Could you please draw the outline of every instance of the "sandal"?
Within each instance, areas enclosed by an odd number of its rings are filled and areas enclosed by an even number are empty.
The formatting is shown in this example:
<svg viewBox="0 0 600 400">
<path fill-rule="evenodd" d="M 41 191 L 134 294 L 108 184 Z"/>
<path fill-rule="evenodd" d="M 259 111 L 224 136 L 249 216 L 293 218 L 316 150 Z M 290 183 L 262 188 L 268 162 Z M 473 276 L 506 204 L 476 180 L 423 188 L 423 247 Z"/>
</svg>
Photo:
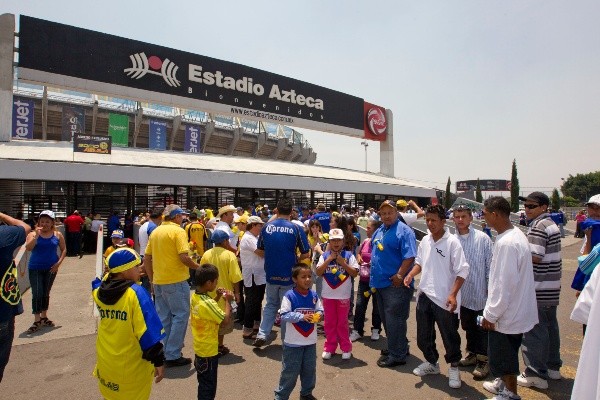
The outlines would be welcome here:
<svg viewBox="0 0 600 400">
<path fill-rule="evenodd" d="M 218 347 L 218 354 L 219 356 L 223 356 L 230 353 L 230 349 L 223 345 L 222 345 Z"/>
<path fill-rule="evenodd" d="M 242 335 L 243 339 L 255 339 L 258 332 L 250 331 L 250 333 L 245 333 Z"/>
<path fill-rule="evenodd" d="M 31 334 L 39 330 L 42 324 L 42 323 L 41 319 L 40 321 L 34 321 L 34 322 L 31 327 L 27 329 L 26 334 Z"/>
<path fill-rule="evenodd" d="M 42 326 L 51 327 L 55 327 L 55 323 L 47 318 L 41 318 L 41 320 L 40 321 Z"/>
</svg>

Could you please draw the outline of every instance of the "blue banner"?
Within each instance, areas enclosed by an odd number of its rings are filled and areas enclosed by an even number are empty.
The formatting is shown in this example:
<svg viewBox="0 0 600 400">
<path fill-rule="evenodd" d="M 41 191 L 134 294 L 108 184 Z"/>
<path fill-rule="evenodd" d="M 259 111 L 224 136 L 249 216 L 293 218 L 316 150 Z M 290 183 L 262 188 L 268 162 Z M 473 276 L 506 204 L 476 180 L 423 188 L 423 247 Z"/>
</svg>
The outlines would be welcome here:
<svg viewBox="0 0 600 400">
<path fill-rule="evenodd" d="M 198 153 L 200 152 L 200 148 L 201 130 L 199 125 L 186 125 L 185 132 L 185 139 L 184 150 L 185 152 Z"/>
<path fill-rule="evenodd" d="M 34 109 L 34 101 L 29 99 L 14 97 L 13 102 L 12 139 L 33 139 Z"/>
<path fill-rule="evenodd" d="M 166 121 L 154 120 L 149 120 L 149 149 L 156 150 L 166 150 L 167 123 Z"/>
</svg>

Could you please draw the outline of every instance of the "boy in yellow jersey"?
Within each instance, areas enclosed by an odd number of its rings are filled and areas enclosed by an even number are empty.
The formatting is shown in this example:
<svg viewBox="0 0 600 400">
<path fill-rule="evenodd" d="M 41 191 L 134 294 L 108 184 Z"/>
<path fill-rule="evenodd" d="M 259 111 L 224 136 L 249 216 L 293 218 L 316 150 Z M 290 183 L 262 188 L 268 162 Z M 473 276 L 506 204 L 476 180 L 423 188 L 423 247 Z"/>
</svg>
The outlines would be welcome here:
<svg viewBox="0 0 600 400">
<path fill-rule="evenodd" d="M 222 288 L 217 289 L 219 274 L 218 268 L 211 264 L 203 264 L 195 271 L 194 280 L 197 288 L 191 298 L 191 323 L 193 338 L 195 357 L 194 365 L 197 371 L 198 389 L 198 399 L 207 400 L 214 399 L 216 395 L 217 383 L 217 374 L 219 354 L 219 328 L 222 323 L 229 324 L 231 320 L 231 309 L 230 302 L 233 297 L 232 293 Z M 221 309 L 217 303 L 223 297 L 225 301 L 225 312 Z M 208 293 L 216 291 L 216 298 L 212 298 Z"/>
<path fill-rule="evenodd" d="M 106 263 L 108 270 L 102 281 L 98 279 L 92 282 L 93 298 L 100 315 L 100 320 L 96 344 L 97 362 L 93 373 L 97 378 L 100 391 L 103 397 L 110 400 L 115 399 L 140 400 L 149 398 L 153 379 L 158 383 L 163 379 L 165 358 L 161 341 L 166 335 L 148 292 L 136 283 L 140 278 L 140 256 L 131 248 L 118 248 L 110 254 Z"/>
</svg>

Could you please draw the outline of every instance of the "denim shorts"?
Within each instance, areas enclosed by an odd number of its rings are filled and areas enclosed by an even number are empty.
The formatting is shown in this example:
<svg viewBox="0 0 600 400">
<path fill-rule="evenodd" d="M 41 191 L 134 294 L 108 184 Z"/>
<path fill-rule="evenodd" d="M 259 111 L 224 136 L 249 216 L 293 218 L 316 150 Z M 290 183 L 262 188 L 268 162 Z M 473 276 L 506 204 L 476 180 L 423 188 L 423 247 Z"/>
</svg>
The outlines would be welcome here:
<svg viewBox="0 0 600 400">
<path fill-rule="evenodd" d="M 488 359 L 490 371 L 494 377 L 500 377 L 506 375 L 517 375 L 520 373 L 518 352 L 521 345 L 523 334 L 506 334 L 495 331 L 489 331 L 488 335 Z"/>
</svg>

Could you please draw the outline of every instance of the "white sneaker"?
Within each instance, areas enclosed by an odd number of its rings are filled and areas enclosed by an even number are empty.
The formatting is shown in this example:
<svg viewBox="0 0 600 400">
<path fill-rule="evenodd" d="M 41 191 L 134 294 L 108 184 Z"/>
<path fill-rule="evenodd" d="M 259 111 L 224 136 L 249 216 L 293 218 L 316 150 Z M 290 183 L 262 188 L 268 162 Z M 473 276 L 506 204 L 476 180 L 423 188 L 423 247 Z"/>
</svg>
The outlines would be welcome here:
<svg viewBox="0 0 600 400">
<path fill-rule="evenodd" d="M 547 380 L 534 376 L 527 376 L 522 372 L 517 378 L 517 385 L 525 387 L 535 387 L 541 389 L 548 389 L 548 384 Z"/>
<path fill-rule="evenodd" d="M 322 354 L 322 359 L 324 360 L 328 360 L 332 358 L 332 353 L 324 351 Z"/>
<path fill-rule="evenodd" d="M 449 369 L 448 373 L 449 381 L 449 386 L 452 388 L 460 388 L 461 386 L 460 372 L 458 368 L 459 367 L 454 367 L 450 366 Z"/>
<path fill-rule="evenodd" d="M 372 329 L 371 338 L 372 341 L 376 341 L 380 339 L 380 336 L 379 329 Z"/>
<path fill-rule="evenodd" d="M 351 342 L 354 342 L 362 338 L 362 337 L 356 330 L 352 330 L 351 334 L 350 334 L 349 338 Z"/>
<path fill-rule="evenodd" d="M 548 372 L 548 377 L 552 380 L 561 380 L 562 378 L 562 374 L 561 376 L 560 370 L 556 370 L 548 369 L 547 374 Z"/>
<path fill-rule="evenodd" d="M 419 376 L 423 376 L 433 374 L 439 374 L 440 372 L 439 364 L 438 363 L 434 364 L 430 364 L 432 363 L 426 361 L 421 364 L 416 368 L 413 370 L 413 374 Z"/>
<path fill-rule="evenodd" d="M 348 360 L 352 358 L 352 353 L 350 352 L 344 352 L 342 355 L 342 360 Z"/>
<path fill-rule="evenodd" d="M 502 378 L 496 378 L 492 381 L 487 381 L 483 383 L 483 388 L 489 392 L 493 394 L 499 394 L 504 388 L 504 382 L 500 379 Z"/>
<path fill-rule="evenodd" d="M 511 391 L 504 387 L 499 393 L 490 399 L 488 400 L 521 400 L 521 397 L 511 392 Z"/>
</svg>

